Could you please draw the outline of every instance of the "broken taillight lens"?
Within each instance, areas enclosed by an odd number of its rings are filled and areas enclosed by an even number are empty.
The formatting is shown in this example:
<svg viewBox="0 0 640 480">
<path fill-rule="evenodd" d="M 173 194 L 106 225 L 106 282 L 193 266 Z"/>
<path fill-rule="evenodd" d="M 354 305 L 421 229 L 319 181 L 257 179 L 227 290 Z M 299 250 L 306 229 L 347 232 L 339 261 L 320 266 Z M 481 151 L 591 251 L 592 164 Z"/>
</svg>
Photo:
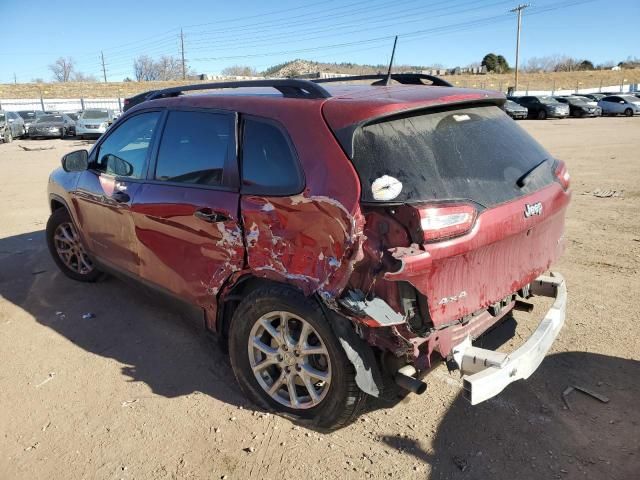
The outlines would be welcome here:
<svg viewBox="0 0 640 480">
<path fill-rule="evenodd" d="M 569 189 L 570 183 L 570 175 L 567 168 L 565 162 L 558 160 L 556 165 L 555 174 L 559 182 L 565 191 Z"/>
<path fill-rule="evenodd" d="M 420 223 L 425 242 L 433 242 L 458 236 L 468 232 L 473 226 L 477 215 L 477 211 L 472 205 L 464 204 L 428 206 L 419 208 L 420 218 Z"/>
</svg>

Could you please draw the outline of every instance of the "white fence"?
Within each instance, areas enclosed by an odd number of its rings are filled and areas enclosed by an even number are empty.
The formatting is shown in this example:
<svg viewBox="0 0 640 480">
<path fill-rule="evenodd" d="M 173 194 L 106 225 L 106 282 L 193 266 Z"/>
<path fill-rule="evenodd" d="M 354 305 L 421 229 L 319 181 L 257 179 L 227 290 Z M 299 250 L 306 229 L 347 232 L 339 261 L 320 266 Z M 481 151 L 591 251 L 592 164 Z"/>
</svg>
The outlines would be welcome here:
<svg viewBox="0 0 640 480">
<path fill-rule="evenodd" d="M 117 111 L 121 111 L 125 100 L 121 98 L 90 98 L 62 99 L 34 98 L 32 99 L 0 99 L 0 110 L 13 111 L 29 110 L 48 111 L 77 111 L 94 108 L 111 109 Z"/>
</svg>

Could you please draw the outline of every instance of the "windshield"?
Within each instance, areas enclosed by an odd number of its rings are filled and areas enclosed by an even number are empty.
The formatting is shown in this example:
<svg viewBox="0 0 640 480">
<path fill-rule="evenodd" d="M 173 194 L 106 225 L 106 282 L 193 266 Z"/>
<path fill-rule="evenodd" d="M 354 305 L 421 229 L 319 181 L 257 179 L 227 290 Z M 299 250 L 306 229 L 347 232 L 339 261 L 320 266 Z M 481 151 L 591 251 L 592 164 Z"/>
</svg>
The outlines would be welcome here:
<svg viewBox="0 0 640 480">
<path fill-rule="evenodd" d="M 506 100 L 505 105 L 511 108 L 522 108 L 520 105 L 515 102 L 511 100 Z"/>
<path fill-rule="evenodd" d="M 108 119 L 110 113 L 106 110 L 86 110 L 81 114 L 81 118 L 84 119 Z"/>
<path fill-rule="evenodd" d="M 544 104 L 556 104 L 561 103 L 554 98 L 550 96 L 542 96 L 538 97 L 539 101 Z"/>
<path fill-rule="evenodd" d="M 640 98 L 634 97 L 636 96 L 626 95 L 622 95 L 619 97 L 628 102 L 636 103 L 640 102 Z"/>
<path fill-rule="evenodd" d="M 0 114 L 0 122 L 4 122 L 5 120 L 5 114 Z"/>
<path fill-rule="evenodd" d="M 71 118 L 73 121 L 78 120 L 79 116 L 77 113 L 68 113 L 67 116 Z"/>
<path fill-rule="evenodd" d="M 385 201 L 412 203 L 437 200 L 469 199 L 488 207 L 536 190 L 553 181 L 552 161 L 544 168 L 536 169 L 526 186 L 520 189 L 516 184 L 517 180 L 551 156 L 538 143 L 496 106 L 479 106 L 460 109 L 452 109 L 403 115 L 364 126 L 356 131 L 354 139 L 354 164 L 361 180 L 363 202 L 378 202 L 382 200 L 374 191 L 382 182 L 402 183 L 398 193 Z"/>
<path fill-rule="evenodd" d="M 18 111 L 17 113 L 25 120 L 34 120 L 36 116 L 36 113 L 33 111 Z"/>
<path fill-rule="evenodd" d="M 55 122 L 62 122 L 64 118 L 60 115 L 44 115 L 37 120 L 36 123 Z"/>
</svg>

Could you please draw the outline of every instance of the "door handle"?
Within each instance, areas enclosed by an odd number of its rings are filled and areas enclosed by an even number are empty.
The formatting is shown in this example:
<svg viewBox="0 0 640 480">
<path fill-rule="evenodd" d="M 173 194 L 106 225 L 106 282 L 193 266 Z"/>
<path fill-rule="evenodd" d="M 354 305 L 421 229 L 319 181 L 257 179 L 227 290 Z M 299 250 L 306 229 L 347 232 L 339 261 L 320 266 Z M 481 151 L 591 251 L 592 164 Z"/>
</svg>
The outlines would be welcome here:
<svg viewBox="0 0 640 480">
<path fill-rule="evenodd" d="M 218 212 L 215 212 L 208 208 L 204 208 L 194 212 L 194 216 L 197 218 L 210 223 L 215 223 L 228 221 L 229 217 L 225 215 Z"/>
<path fill-rule="evenodd" d="M 121 191 L 117 191 L 113 193 L 112 198 L 114 200 L 119 203 L 126 203 L 130 201 L 130 196 L 125 192 Z"/>
</svg>

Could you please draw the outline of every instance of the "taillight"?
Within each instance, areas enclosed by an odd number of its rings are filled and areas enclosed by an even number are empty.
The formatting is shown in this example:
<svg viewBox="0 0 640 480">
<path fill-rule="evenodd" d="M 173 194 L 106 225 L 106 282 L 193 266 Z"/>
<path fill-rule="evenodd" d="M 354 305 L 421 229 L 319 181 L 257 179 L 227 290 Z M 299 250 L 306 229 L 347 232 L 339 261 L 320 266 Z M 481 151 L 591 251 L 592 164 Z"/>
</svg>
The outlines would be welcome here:
<svg viewBox="0 0 640 480">
<path fill-rule="evenodd" d="M 420 218 L 420 223 L 425 242 L 431 242 L 459 236 L 471 230 L 475 221 L 477 215 L 477 211 L 472 205 L 464 204 L 428 206 L 419 208 Z"/>
<path fill-rule="evenodd" d="M 570 175 L 567 168 L 565 163 L 559 159 L 556 166 L 555 174 L 559 182 L 562 186 L 564 190 L 568 190 L 570 183 Z"/>
</svg>

